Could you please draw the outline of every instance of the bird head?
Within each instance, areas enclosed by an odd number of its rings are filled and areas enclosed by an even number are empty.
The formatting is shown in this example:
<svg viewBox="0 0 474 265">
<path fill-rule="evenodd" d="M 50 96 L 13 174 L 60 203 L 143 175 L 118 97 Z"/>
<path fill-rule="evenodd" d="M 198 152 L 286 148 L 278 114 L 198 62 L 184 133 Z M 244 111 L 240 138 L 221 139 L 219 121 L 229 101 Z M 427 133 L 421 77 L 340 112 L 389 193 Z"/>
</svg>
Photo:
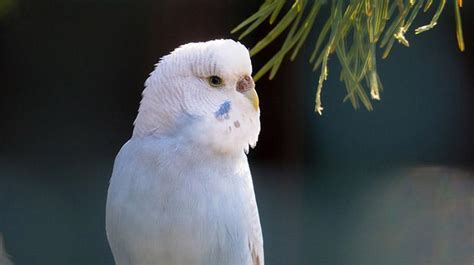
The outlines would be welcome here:
<svg viewBox="0 0 474 265">
<path fill-rule="evenodd" d="M 183 45 L 161 59 L 145 83 L 145 88 L 137 117 L 134 123 L 135 127 L 133 137 L 155 136 L 160 137 L 178 137 L 188 140 L 192 143 L 219 152 L 248 151 L 249 146 L 254 147 L 257 141 L 260 130 L 260 117 L 259 101 L 255 88 L 255 84 L 251 76 L 252 70 L 251 62 L 248 50 L 241 44 L 232 40 L 213 40 L 207 42 L 191 43 Z"/>
</svg>

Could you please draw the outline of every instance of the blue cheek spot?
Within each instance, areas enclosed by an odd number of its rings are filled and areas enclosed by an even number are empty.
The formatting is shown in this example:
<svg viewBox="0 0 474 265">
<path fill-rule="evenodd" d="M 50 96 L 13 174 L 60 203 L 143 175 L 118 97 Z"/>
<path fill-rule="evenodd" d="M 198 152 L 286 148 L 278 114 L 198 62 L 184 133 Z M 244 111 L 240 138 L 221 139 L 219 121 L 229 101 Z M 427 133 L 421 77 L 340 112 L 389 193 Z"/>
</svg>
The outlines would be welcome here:
<svg viewBox="0 0 474 265">
<path fill-rule="evenodd" d="M 219 120 L 225 119 L 229 119 L 229 113 L 231 109 L 231 102 L 229 101 L 225 101 L 225 102 L 221 104 L 218 110 L 214 113 L 215 117 Z"/>
</svg>

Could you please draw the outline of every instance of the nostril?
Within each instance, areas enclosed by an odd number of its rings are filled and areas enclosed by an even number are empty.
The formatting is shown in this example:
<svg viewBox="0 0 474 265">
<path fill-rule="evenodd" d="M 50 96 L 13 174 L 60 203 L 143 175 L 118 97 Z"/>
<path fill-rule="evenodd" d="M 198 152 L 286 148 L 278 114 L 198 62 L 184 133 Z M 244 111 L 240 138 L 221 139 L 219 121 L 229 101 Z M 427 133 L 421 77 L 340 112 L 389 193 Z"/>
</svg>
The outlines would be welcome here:
<svg viewBox="0 0 474 265">
<path fill-rule="evenodd" d="M 254 87 L 254 83 L 253 79 L 249 76 L 245 76 L 237 82 L 237 83 L 236 87 L 237 91 L 242 93 L 245 92 Z"/>
</svg>

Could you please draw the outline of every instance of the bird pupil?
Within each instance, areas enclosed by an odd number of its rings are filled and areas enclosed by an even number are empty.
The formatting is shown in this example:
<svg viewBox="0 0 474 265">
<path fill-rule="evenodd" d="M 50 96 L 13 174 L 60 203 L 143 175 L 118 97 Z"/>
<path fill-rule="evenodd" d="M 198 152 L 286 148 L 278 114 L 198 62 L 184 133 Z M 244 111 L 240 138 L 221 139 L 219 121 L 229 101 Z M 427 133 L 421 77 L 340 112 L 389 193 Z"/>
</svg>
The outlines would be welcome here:
<svg viewBox="0 0 474 265">
<path fill-rule="evenodd" d="M 211 78 L 211 82 L 216 85 L 220 84 L 220 78 L 216 76 L 212 76 Z"/>
</svg>

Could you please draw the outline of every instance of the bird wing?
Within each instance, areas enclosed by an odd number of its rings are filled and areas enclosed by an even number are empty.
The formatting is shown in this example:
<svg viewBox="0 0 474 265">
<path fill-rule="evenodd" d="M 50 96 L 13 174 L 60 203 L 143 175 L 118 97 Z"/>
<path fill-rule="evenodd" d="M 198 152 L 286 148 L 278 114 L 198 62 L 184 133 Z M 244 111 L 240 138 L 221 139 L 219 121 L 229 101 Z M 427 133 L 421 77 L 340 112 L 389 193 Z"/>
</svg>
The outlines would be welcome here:
<svg viewBox="0 0 474 265">
<path fill-rule="evenodd" d="M 248 201 L 250 201 L 249 206 L 249 212 L 248 216 L 250 217 L 249 246 L 250 251 L 252 260 L 252 265 L 264 265 L 264 259 L 263 238 L 258 209 L 256 201 L 252 179 L 250 172 L 249 173 L 247 186 L 250 197 Z"/>
<path fill-rule="evenodd" d="M 249 244 L 249 248 L 251 252 L 252 264 L 253 265 L 264 265 L 264 259 L 263 246 L 262 233 L 260 232 L 258 236 L 257 234 L 254 238 L 250 238 Z"/>
</svg>

